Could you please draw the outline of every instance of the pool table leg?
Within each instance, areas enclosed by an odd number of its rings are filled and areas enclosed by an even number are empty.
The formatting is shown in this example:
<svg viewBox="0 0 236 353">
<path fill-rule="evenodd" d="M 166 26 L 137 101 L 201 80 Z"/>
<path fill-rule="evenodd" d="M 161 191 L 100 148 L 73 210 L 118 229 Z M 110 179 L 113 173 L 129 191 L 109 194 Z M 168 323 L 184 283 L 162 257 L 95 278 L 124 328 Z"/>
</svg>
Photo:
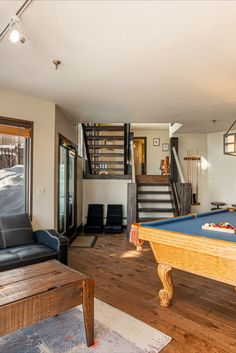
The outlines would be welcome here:
<svg viewBox="0 0 236 353">
<path fill-rule="evenodd" d="M 163 264 L 158 264 L 158 268 L 157 269 L 159 277 L 162 283 L 164 288 L 159 291 L 160 305 L 163 307 L 169 307 L 171 304 L 173 296 L 173 290 L 172 273 L 172 269 L 170 266 Z"/>
</svg>

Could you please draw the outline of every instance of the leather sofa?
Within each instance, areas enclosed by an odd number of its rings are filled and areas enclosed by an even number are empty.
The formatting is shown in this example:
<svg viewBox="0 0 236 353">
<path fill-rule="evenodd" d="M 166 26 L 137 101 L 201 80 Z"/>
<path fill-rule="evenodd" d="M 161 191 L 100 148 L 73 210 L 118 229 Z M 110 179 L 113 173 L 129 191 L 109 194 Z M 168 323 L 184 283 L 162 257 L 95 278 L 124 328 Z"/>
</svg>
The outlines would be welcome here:
<svg viewBox="0 0 236 353">
<path fill-rule="evenodd" d="M 33 231 L 29 216 L 26 214 L 13 215 L 15 216 L 0 217 L 0 272 L 37 263 L 52 259 L 56 259 L 66 265 L 67 264 L 68 238 L 65 237 L 59 234 L 54 230 L 39 230 Z"/>
</svg>

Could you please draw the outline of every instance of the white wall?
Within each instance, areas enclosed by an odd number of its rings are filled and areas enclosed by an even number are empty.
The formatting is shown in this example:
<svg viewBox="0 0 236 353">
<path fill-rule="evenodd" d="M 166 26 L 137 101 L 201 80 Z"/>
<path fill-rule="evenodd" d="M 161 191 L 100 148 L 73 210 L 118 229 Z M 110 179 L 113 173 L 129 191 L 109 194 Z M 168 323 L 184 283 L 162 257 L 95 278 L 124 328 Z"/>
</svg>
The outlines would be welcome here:
<svg viewBox="0 0 236 353">
<path fill-rule="evenodd" d="M 108 180 L 88 179 L 84 179 L 83 182 L 83 222 L 86 223 L 87 212 L 88 208 L 88 204 L 105 204 L 104 213 L 105 218 L 106 216 L 106 212 L 107 204 L 123 204 L 123 217 L 126 218 L 127 216 L 127 184 L 131 181 L 125 180 Z M 124 220 L 123 224 L 126 224 L 126 220 Z"/>
<path fill-rule="evenodd" d="M 223 154 L 223 136 L 224 132 L 217 133 L 211 133 L 207 135 L 208 155 L 209 169 L 208 176 L 209 176 L 208 180 L 209 198 L 210 202 L 213 201 L 218 201 L 227 203 L 229 205 L 236 202 L 236 183 L 235 179 L 236 171 L 236 157 L 232 156 L 228 156 Z"/>
<path fill-rule="evenodd" d="M 12 92 L 0 90 L 0 116 L 32 121 L 34 122 L 33 151 L 33 225 L 35 228 L 42 227 L 54 228 L 54 165 L 55 145 L 54 141 L 55 131 L 55 106 L 53 103 L 40 100 L 29 97 Z M 37 188 L 40 187 L 45 188 L 45 195 L 37 195 Z"/>
<path fill-rule="evenodd" d="M 162 144 L 165 143 L 169 143 L 169 130 L 149 130 L 131 129 L 134 133 L 134 137 L 147 137 L 147 174 L 152 175 L 159 175 L 161 174 L 160 167 L 160 163 L 161 159 L 165 159 L 165 156 L 169 156 L 169 152 L 163 152 L 162 149 Z M 153 146 L 153 138 L 160 138 L 160 146 Z"/>
<path fill-rule="evenodd" d="M 206 163 L 208 157 L 207 146 L 207 134 L 176 134 L 175 136 L 179 138 L 179 151 L 178 153 L 180 162 L 186 183 L 187 181 L 187 161 L 183 161 L 185 156 L 186 158 L 188 151 L 191 156 L 200 156 L 204 158 L 201 164 L 201 170 L 199 174 L 199 178 L 198 182 L 199 186 L 199 198 L 200 206 L 193 206 L 192 209 L 193 212 L 202 212 L 209 211 L 210 206 L 209 206 L 208 181 L 208 169 Z M 194 173 L 194 179 L 196 182 L 196 173 Z"/>
</svg>

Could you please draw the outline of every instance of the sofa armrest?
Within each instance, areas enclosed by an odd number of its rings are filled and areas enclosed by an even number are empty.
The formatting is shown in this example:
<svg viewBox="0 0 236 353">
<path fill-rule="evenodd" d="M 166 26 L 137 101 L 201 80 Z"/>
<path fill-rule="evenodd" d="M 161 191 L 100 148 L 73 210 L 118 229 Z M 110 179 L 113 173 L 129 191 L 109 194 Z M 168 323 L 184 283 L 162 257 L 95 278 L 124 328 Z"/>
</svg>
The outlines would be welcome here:
<svg viewBox="0 0 236 353">
<path fill-rule="evenodd" d="M 69 243 L 68 238 L 59 234 L 59 233 L 52 229 L 53 230 L 38 230 L 34 231 L 35 240 L 39 243 L 55 250 L 57 250 L 58 254 L 58 260 L 64 264 L 67 265 L 68 259 L 68 247 Z"/>
</svg>

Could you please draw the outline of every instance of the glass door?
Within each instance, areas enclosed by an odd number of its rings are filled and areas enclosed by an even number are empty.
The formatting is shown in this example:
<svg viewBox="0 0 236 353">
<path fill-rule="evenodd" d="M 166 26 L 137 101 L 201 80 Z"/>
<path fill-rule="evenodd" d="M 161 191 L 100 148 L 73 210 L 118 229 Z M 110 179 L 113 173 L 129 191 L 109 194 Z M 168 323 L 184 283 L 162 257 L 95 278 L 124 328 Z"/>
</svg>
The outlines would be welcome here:
<svg viewBox="0 0 236 353">
<path fill-rule="evenodd" d="M 68 236 L 72 235 L 74 233 L 76 226 L 76 162 L 76 148 L 64 138 L 60 137 L 59 154 L 59 189 L 58 196 L 59 200 L 58 205 L 58 228 L 59 232 Z"/>
</svg>

